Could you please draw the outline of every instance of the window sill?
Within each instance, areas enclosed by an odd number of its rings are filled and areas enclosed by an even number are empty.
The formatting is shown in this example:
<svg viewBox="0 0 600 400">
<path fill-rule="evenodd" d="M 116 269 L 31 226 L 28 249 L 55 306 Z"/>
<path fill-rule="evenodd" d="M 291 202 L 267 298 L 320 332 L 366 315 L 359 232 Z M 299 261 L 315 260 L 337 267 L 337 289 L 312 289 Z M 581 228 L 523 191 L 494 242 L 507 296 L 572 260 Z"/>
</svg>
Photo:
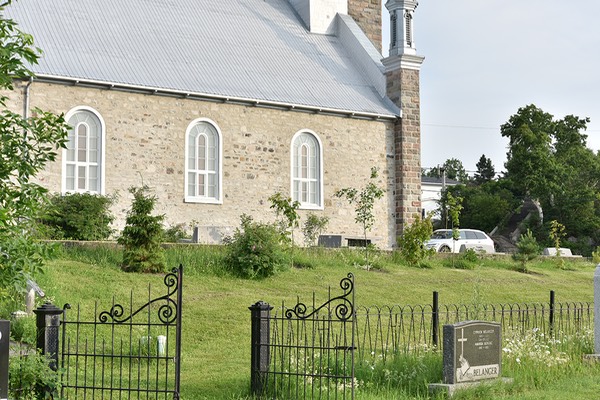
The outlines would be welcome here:
<svg viewBox="0 0 600 400">
<path fill-rule="evenodd" d="M 187 197 L 184 199 L 184 203 L 208 204 L 224 204 L 221 200 L 213 198 L 209 198 L 191 197 Z"/>
</svg>

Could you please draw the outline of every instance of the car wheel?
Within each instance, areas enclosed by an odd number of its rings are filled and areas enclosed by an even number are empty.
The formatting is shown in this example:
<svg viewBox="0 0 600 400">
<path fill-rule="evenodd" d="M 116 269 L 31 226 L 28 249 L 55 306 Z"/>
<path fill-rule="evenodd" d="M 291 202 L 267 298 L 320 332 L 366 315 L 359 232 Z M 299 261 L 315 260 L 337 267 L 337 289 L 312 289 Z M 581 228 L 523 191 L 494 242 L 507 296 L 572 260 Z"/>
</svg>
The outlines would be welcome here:
<svg viewBox="0 0 600 400">
<path fill-rule="evenodd" d="M 444 245 L 439 248 L 438 252 L 443 253 L 447 253 L 451 252 L 451 250 L 448 246 Z"/>
</svg>

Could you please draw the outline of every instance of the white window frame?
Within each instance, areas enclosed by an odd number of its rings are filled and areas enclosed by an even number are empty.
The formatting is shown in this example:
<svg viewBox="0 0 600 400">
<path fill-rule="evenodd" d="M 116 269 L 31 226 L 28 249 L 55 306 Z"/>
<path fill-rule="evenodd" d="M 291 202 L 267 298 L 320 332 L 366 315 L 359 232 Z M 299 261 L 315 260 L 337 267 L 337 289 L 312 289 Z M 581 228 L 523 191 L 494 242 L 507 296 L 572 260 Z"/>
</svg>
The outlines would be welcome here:
<svg viewBox="0 0 600 400">
<path fill-rule="evenodd" d="M 223 203 L 222 156 L 223 152 L 222 141 L 222 134 L 218 125 L 212 120 L 205 118 L 199 118 L 192 121 L 187 127 L 185 137 L 184 176 L 184 201 L 190 203 L 198 203 L 221 204 Z M 192 196 L 188 195 L 189 172 L 193 172 L 197 170 L 191 170 L 188 165 L 190 138 L 193 129 L 200 124 L 208 124 L 216 131 L 217 137 L 216 136 L 217 158 L 216 162 L 217 170 L 213 173 L 216 175 L 217 189 L 217 197 L 202 196 L 198 195 Z"/>
<path fill-rule="evenodd" d="M 78 189 L 78 173 L 79 167 L 83 167 L 89 169 L 90 166 L 95 164 L 88 161 L 84 162 L 77 161 L 78 155 L 77 144 L 75 150 L 76 161 L 70 163 L 67 159 L 67 149 L 63 149 L 62 154 L 61 189 L 61 194 L 74 193 L 91 193 L 105 195 L 105 144 L 106 140 L 105 129 L 105 123 L 100 113 L 96 110 L 87 106 L 79 106 L 71 109 L 66 115 L 64 120 L 68 123 L 71 118 L 78 113 L 82 112 L 86 112 L 91 114 L 98 119 L 100 127 L 99 138 L 100 136 L 100 143 L 97 150 L 98 154 L 96 165 L 99 170 L 99 190 L 89 190 L 89 174 L 87 175 L 85 189 Z M 67 164 L 75 164 L 75 189 L 67 189 Z M 75 131 L 74 134 L 77 143 L 77 125 L 70 128 Z"/>
<path fill-rule="evenodd" d="M 323 175 L 324 168 L 323 155 L 323 147 L 319 136 L 314 131 L 307 129 L 303 129 L 295 133 L 291 141 L 290 152 L 290 191 L 292 200 L 300 202 L 300 209 L 320 210 L 324 210 Z M 303 179 L 298 177 L 294 176 L 294 167 L 297 160 L 296 148 L 295 143 L 302 135 L 308 135 L 313 137 L 317 144 L 317 161 L 316 172 L 318 182 L 316 186 L 318 191 L 317 196 L 317 203 L 303 202 L 299 199 L 298 199 L 294 190 L 294 182 Z M 308 165 L 308 169 L 310 169 L 311 165 Z M 298 149 L 302 148 L 298 145 Z M 308 181 L 312 179 L 305 179 Z"/>
</svg>

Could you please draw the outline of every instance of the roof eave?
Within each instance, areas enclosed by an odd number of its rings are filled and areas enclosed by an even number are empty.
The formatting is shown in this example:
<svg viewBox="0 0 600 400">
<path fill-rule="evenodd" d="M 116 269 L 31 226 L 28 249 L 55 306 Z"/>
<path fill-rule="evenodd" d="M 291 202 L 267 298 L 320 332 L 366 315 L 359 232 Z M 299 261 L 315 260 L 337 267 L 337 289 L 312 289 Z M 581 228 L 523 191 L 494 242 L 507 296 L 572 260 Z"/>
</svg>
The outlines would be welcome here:
<svg viewBox="0 0 600 400">
<path fill-rule="evenodd" d="M 379 120 L 395 121 L 400 115 L 355 111 L 320 107 L 282 102 L 255 99 L 239 97 L 186 91 L 171 89 L 149 87 L 127 84 L 52 75 L 38 73 L 35 77 L 35 81 L 47 83 L 99 88 L 110 90 L 114 90 L 137 93 L 190 99 L 243 105 L 300 112 L 339 116 L 358 119 Z"/>
</svg>

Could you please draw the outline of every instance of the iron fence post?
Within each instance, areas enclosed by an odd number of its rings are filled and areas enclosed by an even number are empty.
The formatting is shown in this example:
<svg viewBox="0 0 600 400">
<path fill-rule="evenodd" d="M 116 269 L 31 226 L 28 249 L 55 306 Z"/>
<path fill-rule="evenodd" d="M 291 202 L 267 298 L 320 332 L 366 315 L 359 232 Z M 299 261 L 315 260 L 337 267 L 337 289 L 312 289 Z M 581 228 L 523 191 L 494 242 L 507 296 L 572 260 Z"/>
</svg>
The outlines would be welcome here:
<svg viewBox="0 0 600 400">
<path fill-rule="evenodd" d="M 432 342 L 434 347 L 438 346 L 439 339 L 438 335 L 439 331 L 439 300 L 437 291 L 433 291 L 432 317 Z"/>
<path fill-rule="evenodd" d="M 251 314 L 251 391 L 253 395 L 259 396 L 263 395 L 265 390 L 266 376 L 269 369 L 270 359 L 270 311 L 274 308 L 264 301 L 260 301 L 249 307 Z"/>
<path fill-rule="evenodd" d="M 555 291 L 551 289 L 550 293 L 549 314 L 549 331 L 551 337 L 553 333 L 554 323 L 555 303 Z"/>
<path fill-rule="evenodd" d="M 60 323 L 60 317 L 64 311 L 53 304 L 49 303 L 45 303 L 45 304 L 33 311 L 36 315 L 37 338 L 36 342 L 36 346 L 41 352 L 41 354 L 48 356 L 50 360 L 49 365 L 56 372 L 58 368 L 59 331 Z"/>
<path fill-rule="evenodd" d="M 176 310 L 177 314 L 176 323 L 176 360 L 175 367 L 174 398 L 176 400 L 180 399 L 180 379 L 181 357 L 182 328 L 182 308 L 183 297 L 182 293 L 183 287 L 183 264 L 180 264 L 177 273 L 177 301 Z"/>
</svg>

